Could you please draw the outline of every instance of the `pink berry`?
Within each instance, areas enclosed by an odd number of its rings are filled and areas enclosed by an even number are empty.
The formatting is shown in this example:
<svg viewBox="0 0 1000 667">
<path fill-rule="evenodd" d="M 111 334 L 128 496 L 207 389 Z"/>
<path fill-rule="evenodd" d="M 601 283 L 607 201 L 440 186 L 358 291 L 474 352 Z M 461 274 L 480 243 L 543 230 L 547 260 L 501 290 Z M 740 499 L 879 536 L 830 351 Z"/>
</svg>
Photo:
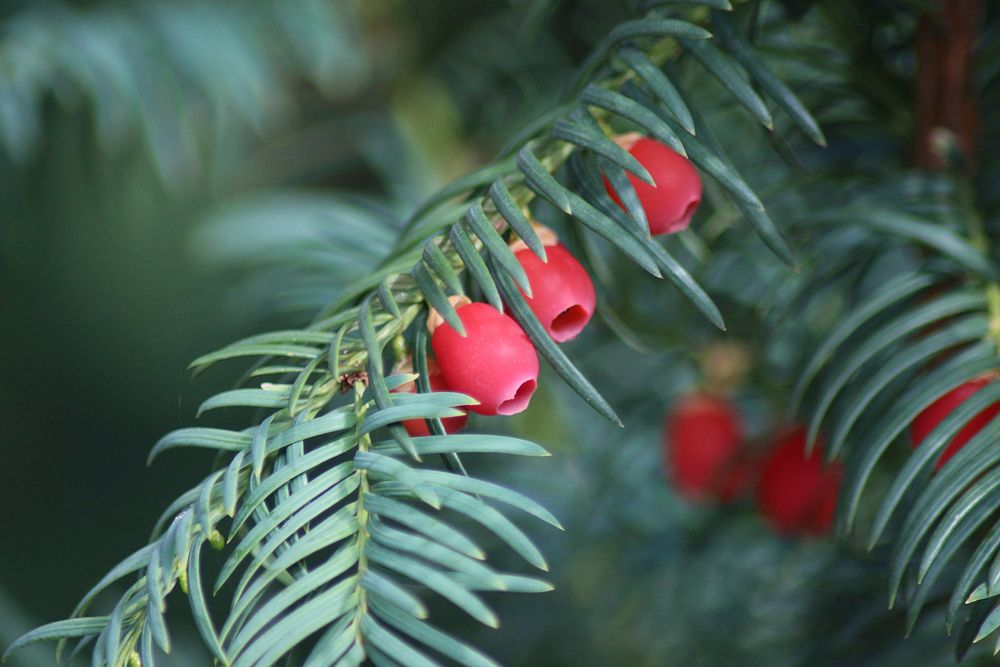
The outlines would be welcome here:
<svg viewBox="0 0 1000 667">
<path fill-rule="evenodd" d="M 664 455 L 670 476 L 679 494 L 691 500 L 703 500 L 714 499 L 727 503 L 735 501 L 748 486 L 754 472 L 751 463 L 740 461 L 744 431 L 741 415 L 730 401 L 706 394 L 696 393 L 682 398 L 667 414 L 664 432 Z"/>
<path fill-rule="evenodd" d="M 841 468 L 838 464 L 822 465 L 822 443 L 816 443 L 810 456 L 805 456 L 806 434 L 803 428 L 794 428 L 778 438 L 762 468 L 756 492 L 757 506 L 764 518 L 775 531 L 783 535 L 804 534 L 820 535 L 829 532 L 832 526 L 837 494 L 841 476 Z"/>
<path fill-rule="evenodd" d="M 463 393 L 479 401 L 479 405 L 469 407 L 471 411 L 486 415 L 513 415 L 526 409 L 537 386 L 539 363 L 535 349 L 517 322 L 507 315 L 484 303 L 474 302 L 459 306 L 456 311 L 466 331 L 465 338 L 446 322 L 439 323 L 431 334 L 431 342 L 443 379 L 453 391 Z"/>
<path fill-rule="evenodd" d="M 563 245 L 556 243 L 545 248 L 547 261 L 543 262 L 529 249 L 518 250 L 515 255 L 527 275 L 532 291 L 532 297 L 524 295 L 527 303 L 553 340 L 561 343 L 575 338 L 591 319 L 595 304 L 595 291 L 589 275 L 583 267 Z"/>
<path fill-rule="evenodd" d="M 635 190 L 646 216 L 651 234 L 657 235 L 677 233 L 687 228 L 701 201 L 702 185 L 698 173 L 688 160 L 661 142 L 633 134 L 621 135 L 617 140 L 652 176 L 656 186 L 650 185 L 630 173 L 626 173 Z M 605 177 L 605 187 L 614 201 L 621 206 L 622 202 L 609 181 Z"/>
</svg>

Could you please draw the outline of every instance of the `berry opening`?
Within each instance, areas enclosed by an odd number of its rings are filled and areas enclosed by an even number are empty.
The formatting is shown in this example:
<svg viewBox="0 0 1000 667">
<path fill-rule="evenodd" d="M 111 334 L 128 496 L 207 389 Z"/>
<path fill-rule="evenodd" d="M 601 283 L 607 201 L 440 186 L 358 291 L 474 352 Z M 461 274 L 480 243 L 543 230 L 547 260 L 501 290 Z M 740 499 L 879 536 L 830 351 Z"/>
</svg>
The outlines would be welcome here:
<svg viewBox="0 0 1000 667">
<path fill-rule="evenodd" d="M 535 390 L 537 385 L 536 381 L 532 379 L 521 384 L 516 391 L 513 397 L 501 403 L 497 409 L 497 414 L 507 416 L 519 413 L 526 409 Z"/>
<path fill-rule="evenodd" d="M 572 339 L 581 332 L 588 322 L 589 318 L 585 309 L 579 305 L 575 305 L 566 309 L 557 315 L 551 322 L 550 327 L 553 339 L 557 342 L 563 342 Z"/>
<path fill-rule="evenodd" d="M 699 205 L 700 205 L 700 199 L 694 199 L 688 203 L 681 216 L 681 221 L 690 221 Z"/>
</svg>

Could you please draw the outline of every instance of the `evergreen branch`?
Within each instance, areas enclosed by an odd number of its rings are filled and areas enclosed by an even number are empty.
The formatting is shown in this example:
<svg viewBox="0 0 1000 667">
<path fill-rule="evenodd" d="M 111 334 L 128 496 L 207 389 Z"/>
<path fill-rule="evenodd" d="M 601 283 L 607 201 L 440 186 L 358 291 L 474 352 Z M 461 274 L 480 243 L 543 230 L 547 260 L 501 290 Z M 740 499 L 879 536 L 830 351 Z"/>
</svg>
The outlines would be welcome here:
<svg viewBox="0 0 1000 667">
<path fill-rule="evenodd" d="M 496 305 L 508 308 L 561 377 L 603 416 L 620 425 L 612 407 L 547 334 L 520 294 L 531 286 L 508 245 L 514 232 L 539 254 L 545 253 L 530 231 L 528 206 L 539 194 L 658 278 L 665 273 L 717 326 L 723 323 L 717 307 L 684 269 L 628 217 L 615 210 L 593 186 L 563 185 L 559 171 L 574 165 L 581 176 L 583 155 L 621 169 L 636 168 L 606 136 L 611 124 L 637 129 L 674 145 L 719 182 L 764 241 L 787 261 L 791 255 L 760 201 L 715 142 L 669 72 L 656 76 L 650 69 L 681 53 L 676 38 L 708 38 L 702 27 L 655 13 L 615 28 L 581 69 L 578 99 L 514 146 L 510 154 L 447 189 L 412 216 L 378 269 L 343 290 L 308 328 L 255 335 L 195 360 L 190 367 L 198 373 L 226 359 L 257 358 L 251 377 L 274 376 L 281 381 L 227 391 L 206 401 L 201 410 L 235 406 L 272 411 L 257 426 L 241 431 L 195 428 L 168 433 L 152 450 L 150 458 L 175 447 L 208 448 L 231 458 L 168 509 L 166 531 L 157 526 L 152 544 L 121 564 L 99 587 L 142 571 L 105 620 L 54 626 L 22 640 L 94 635 L 93 664 L 154 663 L 156 650 L 169 652 L 170 642 L 164 618 L 166 599 L 176 586 L 187 592 L 198 631 L 218 662 L 236 667 L 273 663 L 317 637 L 305 665 L 357 665 L 367 658 L 381 664 L 435 664 L 426 650 L 472 665 L 492 664 L 485 656 L 427 624 L 425 604 L 409 590 L 410 581 L 436 593 L 486 625 L 496 627 L 498 620 L 478 591 L 540 592 L 551 588 L 545 581 L 495 571 L 484 564 L 485 550 L 443 518 L 457 514 L 474 523 L 540 570 L 549 566 L 529 537 L 486 499 L 519 508 L 557 527 L 551 514 L 520 494 L 456 472 L 433 471 L 422 459 L 429 454 L 443 454 L 457 471 L 464 470 L 459 455 L 475 453 L 545 456 L 536 444 L 502 436 L 444 435 L 440 422 L 474 400 L 448 392 L 393 393 L 414 376 L 385 372 L 387 344 L 398 358 L 411 347 L 408 336 L 427 344 L 414 330 L 430 307 L 462 329 L 446 294 L 466 292 L 463 280 L 474 280 Z M 199 556 L 205 542 L 229 553 L 212 587 L 215 594 L 232 589 L 229 614 L 218 631 L 209 614 Z M 700 58 L 745 101 L 752 98 L 735 63 L 719 67 L 715 50 Z M 411 418 L 429 420 L 436 436 L 410 437 L 400 423 Z M 621 48 L 635 66 L 618 73 L 611 59 Z M 429 389 L 425 361 L 418 361 L 420 389 Z M 353 392 L 349 402 L 338 397 L 345 389 Z M 228 538 L 217 528 L 228 519 Z"/>
</svg>

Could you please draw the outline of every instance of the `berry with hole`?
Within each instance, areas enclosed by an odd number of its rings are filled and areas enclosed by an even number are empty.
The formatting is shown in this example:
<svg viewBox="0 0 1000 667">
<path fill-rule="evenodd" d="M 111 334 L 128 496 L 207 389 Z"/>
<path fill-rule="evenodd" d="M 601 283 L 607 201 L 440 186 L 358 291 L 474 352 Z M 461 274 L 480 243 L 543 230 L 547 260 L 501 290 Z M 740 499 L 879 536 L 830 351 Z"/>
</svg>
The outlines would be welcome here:
<svg viewBox="0 0 1000 667">
<path fill-rule="evenodd" d="M 595 290 L 589 274 L 570 252 L 560 243 L 552 231 L 540 225 L 535 225 L 545 247 L 546 260 L 542 260 L 521 242 L 513 243 L 511 248 L 526 274 L 533 294 L 529 297 L 522 291 L 528 305 L 554 341 L 561 343 L 575 338 L 592 318 L 595 305 Z"/>
<path fill-rule="evenodd" d="M 537 386 L 539 367 L 537 354 L 529 339 L 515 320 L 485 303 L 472 302 L 456 307 L 457 314 L 465 329 L 464 337 L 450 325 L 439 318 L 429 318 L 429 328 L 433 320 L 431 344 L 445 383 L 454 391 L 463 393 L 479 401 L 479 405 L 470 406 L 470 410 L 483 415 L 513 415 L 526 409 Z"/>
</svg>

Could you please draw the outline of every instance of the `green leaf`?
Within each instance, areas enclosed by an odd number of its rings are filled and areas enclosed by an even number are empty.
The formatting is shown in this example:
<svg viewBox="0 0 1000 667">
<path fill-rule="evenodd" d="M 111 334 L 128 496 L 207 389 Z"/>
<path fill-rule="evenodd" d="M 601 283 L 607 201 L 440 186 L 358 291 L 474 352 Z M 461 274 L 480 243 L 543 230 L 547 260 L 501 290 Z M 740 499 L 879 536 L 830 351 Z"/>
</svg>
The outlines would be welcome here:
<svg viewBox="0 0 1000 667">
<path fill-rule="evenodd" d="M 493 499 L 519 509 L 561 530 L 564 530 L 556 517 L 538 503 L 516 492 L 501 486 L 479 479 L 457 474 L 432 470 L 421 470 L 419 475 L 433 484 L 443 486 L 475 495 Z"/>
<path fill-rule="evenodd" d="M 526 535 L 514 524 L 496 509 L 465 493 L 444 487 L 437 487 L 437 494 L 445 508 L 461 513 L 484 526 L 512 548 L 530 564 L 544 571 L 548 571 L 548 566 L 542 554 Z M 378 491 L 386 496 L 400 493 L 407 494 L 408 490 L 401 484 L 395 487 L 389 483 L 379 484 Z"/>
<path fill-rule="evenodd" d="M 366 471 L 375 476 L 395 480 L 423 502 L 436 509 L 440 509 L 441 503 L 431 486 L 423 480 L 417 472 L 403 463 L 391 457 L 374 452 L 364 451 L 359 450 L 355 455 L 354 462 L 357 469 Z"/>
<path fill-rule="evenodd" d="M 641 51 L 631 47 L 623 47 L 618 51 L 618 55 L 645 83 L 653 94 L 658 98 L 689 134 L 695 134 L 695 128 L 691 113 L 672 80 Z"/>
<path fill-rule="evenodd" d="M 187 563 L 188 595 L 195 625 L 204 643 L 215 657 L 223 664 L 227 664 L 228 660 L 215 630 L 204 594 L 201 576 L 200 552 L 206 537 L 200 536 L 192 541 Z"/>
<path fill-rule="evenodd" d="M 480 203 L 475 201 L 470 207 L 464 219 L 470 229 L 482 242 L 490 258 L 500 266 L 515 280 L 522 291 L 530 297 L 531 293 L 530 283 L 522 266 L 506 243 L 496 230 L 491 222 L 486 216 Z"/>
<path fill-rule="evenodd" d="M 571 122 L 565 119 L 560 119 L 553 127 L 550 133 L 553 138 L 563 141 L 592 152 L 603 157 L 617 166 L 631 173 L 648 184 L 655 186 L 655 182 L 652 177 L 642 164 L 627 151 L 602 133 L 596 132 L 585 126 Z"/>
<path fill-rule="evenodd" d="M 357 539 L 344 544 L 331 556 L 289 585 L 283 588 L 257 607 L 252 609 L 252 614 L 238 630 L 235 637 L 229 642 L 230 654 L 234 654 L 247 645 L 256 634 L 283 615 L 301 600 L 321 590 L 332 590 L 325 587 L 345 573 L 358 562 L 359 554 Z M 246 595 L 232 605 L 227 621 L 222 630 L 222 637 L 229 637 L 237 627 L 237 622 L 265 589 L 273 575 L 259 585 L 256 581 Z M 356 588 L 356 577 L 352 576 L 333 586 L 342 590 Z M 354 581 L 355 585 L 348 583 Z"/>
<path fill-rule="evenodd" d="M 361 578 L 361 585 L 369 595 L 382 599 L 405 612 L 408 616 L 418 619 L 427 618 L 429 614 L 424 604 L 415 596 L 397 584 L 390 578 L 382 575 L 371 569 L 366 569 Z"/>
<path fill-rule="evenodd" d="M 905 494 L 917 481 L 922 473 L 926 473 L 939 458 L 947 446 L 974 416 L 1000 399 L 1000 383 L 985 387 L 964 401 L 944 418 L 922 441 L 897 474 L 892 485 L 881 503 L 873 525 L 869 542 L 870 548 L 876 543 Z M 898 540 L 899 544 L 914 543 L 927 531 L 953 498 L 964 491 L 968 486 L 985 469 L 979 466 L 968 475 L 953 479 L 961 468 L 960 463 L 979 448 L 978 443 L 990 443 L 993 437 L 1000 435 L 1000 420 L 995 424 L 985 426 L 962 449 L 967 452 L 960 461 L 948 463 L 947 470 L 941 470 L 925 491 L 931 502 L 924 500 L 924 495 L 912 509 Z"/>
<path fill-rule="evenodd" d="M 633 185 L 624 170 L 615 165 L 601 161 L 601 171 L 605 176 L 627 212 L 630 219 L 644 238 L 650 238 L 650 231 L 645 211 Z M 575 161 L 579 154 L 575 154 L 569 159 Z M 592 197 L 590 201 L 595 201 Z"/>
<path fill-rule="evenodd" d="M 503 304 L 493 280 L 482 257 L 476 249 L 464 228 L 460 223 L 452 226 L 449 235 L 453 246 L 460 257 L 468 273 L 480 288 L 487 301 L 498 311 L 503 312 Z"/>
<path fill-rule="evenodd" d="M 373 411 L 367 414 L 358 435 L 365 435 L 377 429 L 409 419 L 449 418 L 461 416 L 465 413 L 454 406 L 475 405 L 479 402 L 464 395 L 448 393 L 446 400 L 450 405 L 436 403 L 425 400 L 393 405 L 384 409 Z M 428 395 L 411 395 L 412 398 L 423 399 Z"/>
<path fill-rule="evenodd" d="M 448 288 L 452 294 L 460 295 L 464 294 L 459 276 L 455 271 L 450 262 L 436 242 L 436 239 L 432 238 L 424 243 L 423 256 L 424 261 L 428 267 L 432 269 Z"/>
<path fill-rule="evenodd" d="M 918 582 L 924 578 L 928 570 L 940 553 L 960 522 L 969 516 L 975 509 L 989 508 L 989 512 L 982 515 L 979 523 L 984 522 L 990 513 L 1000 505 L 1000 470 L 994 470 L 975 483 L 956 502 L 942 519 L 929 539 L 921 561 L 918 573 Z"/>
<path fill-rule="evenodd" d="M 393 529 L 378 521 L 373 521 L 370 525 L 370 534 L 375 541 L 388 549 L 399 552 L 407 557 L 412 556 L 421 558 L 446 570 L 463 573 L 490 590 L 503 590 L 503 582 L 492 570 L 480 562 L 421 536 Z M 383 483 L 376 486 L 376 492 L 385 493 L 393 489 L 406 492 L 403 486 L 396 483 Z"/>
<path fill-rule="evenodd" d="M 499 626 L 499 621 L 494 612 L 485 605 L 480 598 L 452 580 L 441 572 L 415 559 L 404 556 L 373 543 L 368 543 L 367 552 L 370 561 L 407 577 L 429 588 L 453 603 L 475 619 L 488 626 L 495 628 Z"/>
<path fill-rule="evenodd" d="M 163 451 L 180 447 L 193 447 L 235 452 L 248 447 L 251 442 L 251 435 L 247 432 L 237 432 L 214 428 L 196 427 L 189 427 L 173 431 L 162 437 L 153 447 L 148 457 L 147 464 L 152 462 Z"/>
<path fill-rule="evenodd" d="M 418 263 L 412 268 L 411 275 L 416 285 L 431 307 L 439 313 L 447 323 L 464 337 L 466 334 L 464 326 L 455 309 L 444 292 L 430 274 L 423 263 Z M 378 352 L 381 354 L 381 347 Z"/>
<path fill-rule="evenodd" d="M 811 355 L 809 363 L 801 374 L 792 393 L 790 401 L 792 411 L 796 411 L 801 403 L 807 389 L 820 370 L 847 339 L 864 324 L 890 307 L 931 286 L 935 281 L 935 277 L 920 273 L 908 273 L 896 277 L 887 282 L 882 288 L 868 297 L 846 317 L 840 320 Z"/>
<path fill-rule="evenodd" d="M 359 310 L 358 323 L 360 336 L 368 354 L 368 375 L 369 387 L 375 399 L 376 405 L 381 409 L 388 408 L 393 404 L 385 383 L 382 355 L 382 346 L 377 337 L 371 312 L 371 297 L 363 301 Z M 419 454 L 415 450 L 408 434 L 401 425 L 390 425 L 389 431 L 393 438 L 407 454 L 416 460 L 420 460 Z M 462 335 L 466 334 L 460 323 L 456 328 Z M 418 264 L 416 269 L 423 268 Z M 437 285 L 430 279 L 431 284 Z M 419 274 L 423 272 L 414 270 Z M 446 318 L 448 314 L 442 313 Z"/>
<path fill-rule="evenodd" d="M 68 619 L 47 624 L 34 629 L 18 638 L 8 647 L 3 655 L 4 661 L 16 652 L 30 645 L 45 641 L 52 641 L 67 638 L 84 637 L 96 635 L 103 631 L 111 617 L 107 616 Z"/>
<path fill-rule="evenodd" d="M 361 629 L 372 648 L 382 651 L 397 664 L 409 667 L 439 667 L 439 665 L 380 625 L 370 613 L 361 617 Z"/>
<path fill-rule="evenodd" d="M 164 573 L 160 563 L 160 550 L 153 550 L 150 555 L 150 561 L 146 569 L 145 580 L 145 588 L 148 599 L 146 607 L 146 621 L 151 630 L 153 638 L 159 648 L 165 653 L 169 653 L 171 644 L 163 615 L 166 608 L 165 601 L 165 593 L 162 580 Z"/>
<path fill-rule="evenodd" d="M 158 545 L 150 544 L 136 551 L 113 568 L 93 587 L 87 592 L 72 612 L 71 617 L 77 617 L 84 612 L 96 596 L 106 589 L 109 585 L 128 575 L 143 569 L 148 565 L 151 552 Z"/>
<path fill-rule="evenodd" d="M 642 103 L 623 94 L 607 90 L 592 83 L 583 91 L 580 102 L 606 110 L 630 121 L 639 127 L 647 134 L 666 144 L 683 156 L 687 156 L 685 145 L 671 127 L 652 110 L 646 107 Z"/>
<path fill-rule="evenodd" d="M 202 403 L 197 412 L 197 416 L 201 416 L 205 412 L 216 409 L 230 407 L 281 408 L 287 403 L 289 390 L 285 387 L 239 389 L 222 392 L 211 397 Z"/>
<path fill-rule="evenodd" d="M 274 664 L 278 658 L 288 652 L 316 631 L 335 622 L 346 613 L 353 610 L 356 605 L 356 577 L 352 577 L 320 593 L 297 608 L 284 614 L 255 640 L 241 649 L 233 648 L 231 655 L 236 655 L 232 667 L 251 667 L 258 664 Z"/>
<path fill-rule="evenodd" d="M 764 102 L 757 94 L 737 65 L 708 41 L 699 41 L 681 40 L 682 45 L 723 85 L 750 114 L 756 120 L 769 130 L 774 130 L 773 120 Z"/>
<path fill-rule="evenodd" d="M 230 345 L 220 350 L 202 356 L 196 359 L 189 365 L 190 369 L 201 371 L 221 361 L 242 357 L 278 357 L 311 359 L 320 353 L 317 348 L 290 343 L 279 343 L 239 343 Z"/>
<path fill-rule="evenodd" d="M 264 478 L 261 484 L 245 495 L 239 511 L 233 521 L 230 530 L 230 537 L 234 536 L 260 504 L 279 488 L 298 475 L 337 457 L 353 448 L 356 443 L 353 438 L 346 438 L 330 445 L 316 449 L 294 463 L 279 470 Z M 338 483 L 352 475 L 355 470 L 352 462 L 346 461 L 324 472 L 313 480 L 312 486 L 329 480 L 333 484 Z M 316 488 L 308 488 L 295 493 L 306 496 L 311 493 L 316 493 Z"/>
<path fill-rule="evenodd" d="M 857 218 L 858 222 L 863 222 L 875 229 L 897 237 L 902 237 L 926 245 L 951 258 L 964 268 L 990 280 L 996 280 L 997 276 L 994 266 L 986 256 L 954 231 L 939 223 L 926 222 L 912 215 L 895 210 L 883 209 L 864 209 Z"/>
<path fill-rule="evenodd" d="M 500 667 L 493 660 L 465 644 L 456 640 L 426 623 L 421 622 L 391 605 L 377 599 L 372 604 L 373 612 L 381 619 L 419 642 L 466 667 Z"/>
<path fill-rule="evenodd" d="M 401 502 L 372 493 L 363 496 L 363 506 L 372 513 L 404 525 L 450 548 L 480 560 L 485 559 L 485 554 L 477 545 L 464 535 L 444 522 Z"/>
<path fill-rule="evenodd" d="M 528 165 L 534 163 L 541 173 L 526 183 L 536 192 L 558 206 L 557 200 L 564 202 L 564 210 L 590 229 L 603 237 L 621 250 L 643 269 L 657 277 L 662 277 L 655 261 L 643 245 L 632 235 L 628 233 L 627 226 L 620 225 L 584 200 L 561 185 L 541 167 L 532 153 L 526 147 L 519 155 L 519 164 Z"/>
<path fill-rule="evenodd" d="M 235 515 L 236 507 L 238 500 L 240 475 L 243 465 L 245 451 L 239 451 L 232 459 L 227 468 L 223 482 L 223 490 L 222 494 L 223 506 L 227 515 L 231 517 Z"/>
<path fill-rule="evenodd" d="M 851 402 L 837 421 L 830 442 L 828 454 L 830 458 L 838 456 L 854 426 L 862 414 L 891 382 L 922 363 L 958 345 L 981 339 L 987 334 L 988 324 L 985 318 L 977 315 L 959 319 L 952 324 L 906 347 L 870 376 L 866 382 L 852 391 Z M 979 346 L 985 351 L 988 345 Z"/>
<path fill-rule="evenodd" d="M 678 20 L 653 17 L 623 22 L 616 26 L 609 34 L 608 41 L 614 44 L 642 37 L 649 37 L 668 36 L 699 40 L 706 40 L 712 37 L 711 33 L 704 29 L 691 23 Z"/>
<path fill-rule="evenodd" d="M 350 406 L 344 406 L 313 418 L 300 421 L 269 438 L 266 448 L 266 454 L 271 455 L 292 444 L 313 438 L 342 432 L 355 426 L 356 422 L 356 416 Z"/>
<path fill-rule="evenodd" d="M 353 616 L 347 615 L 328 629 L 314 647 L 303 667 L 328 667 L 332 665 L 342 665 L 346 667 L 352 663 L 346 660 L 345 654 L 352 648 L 361 650 L 355 642 L 356 636 Z M 353 664 L 361 664 L 359 660 Z"/>
<path fill-rule="evenodd" d="M 377 297 L 384 310 L 394 317 L 398 319 L 401 315 L 398 305 L 395 300 L 387 283 L 388 278 L 379 283 L 377 287 Z M 333 372 L 331 375 L 335 375 Z"/>
<path fill-rule="evenodd" d="M 927 600 L 935 590 L 935 585 L 939 578 L 944 573 L 949 562 L 978 528 L 986 517 L 986 513 L 982 507 L 978 507 L 961 524 L 941 551 L 937 558 L 925 575 L 922 582 L 918 587 L 907 611 L 907 636 L 911 633 L 922 609 Z"/>
<path fill-rule="evenodd" d="M 491 185 L 489 196 L 500 215 L 523 242 L 543 261 L 547 261 L 544 246 L 528 219 L 524 215 L 507 188 L 503 181 L 498 179 Z"/>
<path fill-rule="evenodd" d="M 821 146 L 826 146 L 826 140 L 818 124 L 802 103 L 788 87 L 764 65 L 752 48 L 731 26 L 727 17 L 718 12 L 712 12 L 712 25 L 715 32 L 729 51 L 746 70 L 750 76 L 811 140 Z"/>
<path fill-rule="evenodd" d="M 823 384 L 821 393 L 812 412 L 808 436 L 809 450 L 815 441 L 822 421 L 834 401 L 852 377 L 879 353 L 896 342 L 928 325 L 964 312 L 984 308 L 985 300 L 981 292 L 976 290 L 951 293 L 909 311 L 881 326 L 850 352 L 847 358 L 833 365 L 830 378 Z"/>
<path fill-rule="evenodd" d="M 459 434 L 419 436 L 412 439 L 414 446 L 421 455 L 452 453 L 481 453 L 504 454 L 527 456 L 550 456 L 545 449 L 531 441 L 507 436 L 495 435 L 463 433 Z M 401 454 L 402 452 L 395 442 L 376 442 L 372 449 L 379 453 Z"/>
<path fill-rule="evenodd" d="M 970 596 L 970 592 L 977 580 L 982 574 L 990 557 L 995 554 L 1000 545 L 1000 524 L 994 524 L 989 533 L 979 544 L 967 564 L 954 588 L 948 603 L 946 613 L 946 624 L 949 632 L 953 627 L 959 612 Z"/>
<path fill-rule="evenodd" d="M 898 435 L 911 424 L 915 417 L 944 392 L 966 381 L 997 367 L 998 360 L 989 356 L 984 357 L 974 349 L 975 355 L 971 356 L 967 353 L 953 357 L 915 382 L 908 391 L 895 402 L 888 415 L 883 418 L 872 435 L 866 438 L 866 447 L 849 462 L 841 495 L 843 511 L 839 518 L 843 532 L 850 530 L 857 512 L 861 495 L 876 464 Z"/>
</svg>

